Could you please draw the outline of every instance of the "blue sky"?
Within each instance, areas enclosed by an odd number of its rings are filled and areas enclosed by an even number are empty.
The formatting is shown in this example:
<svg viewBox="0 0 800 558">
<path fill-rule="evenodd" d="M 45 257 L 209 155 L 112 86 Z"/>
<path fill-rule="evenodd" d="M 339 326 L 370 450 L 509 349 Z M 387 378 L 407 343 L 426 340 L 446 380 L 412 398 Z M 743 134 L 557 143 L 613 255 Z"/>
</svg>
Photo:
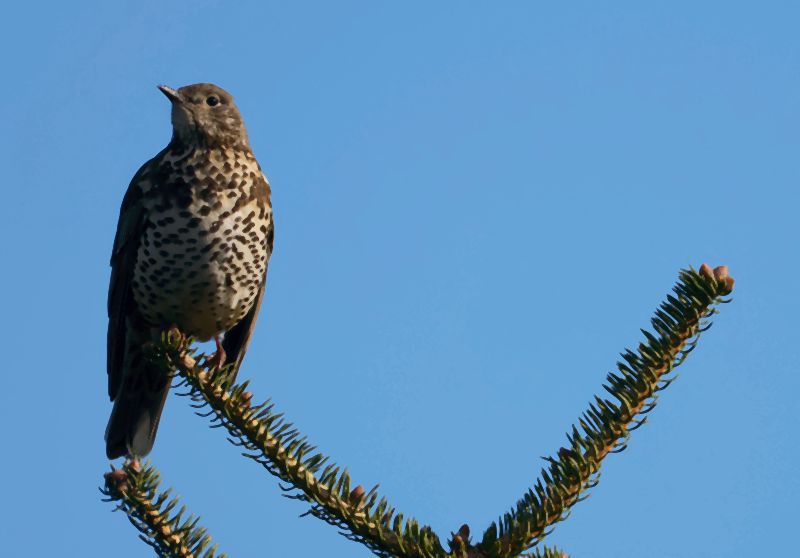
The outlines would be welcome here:
<svg viewBox="0 0 800 558">
<path fill-rule="evenodd" d="M 121 514 L 112 514 L 97 491 L 106 468 L 102 433 L 111 407 L 106 396 L 105 347 L 107 267 L 120 201 L 133 172 L 169 140 L 169 105 L 154 85 L 213 81 L 235 94 L 257 155 L 272 183 L 277 233 L 264 308 L 241 377 L 251 377 L 257 397 L 270 396 L 295 424 L 366 487 L 378 482 L 394 505 L 445 535 L 467 522 L 479 534 L 535 481 L 544 456 L 555 452 L 625 346 L 632 346 L 683 266 L 727 263 L 737 281 L 734 304 L 727 305 L 626 453 L 608 458 L 600 485 L 549 538 L 577 558 L 783 555 L 792 546 L 798 484 L 798 257 L 800 54 L 796 3 L 695 2 L 449 3 L 411 2 L 132 2 L 15 3 L 5 8 L 0 30 L 5 79 L 0 148 L 3 166 L 3 295 L 6 380 L 0 394 L 4 445 L 0 538 L 8 555 L 145 556 L 149 553 Z M 152 458 L 170 484 L 231 556 L 355 557 L 369 554 L 282 497 L 276 483 L 191 413 L 185 399 L 170 398 Z"/>
</svg>

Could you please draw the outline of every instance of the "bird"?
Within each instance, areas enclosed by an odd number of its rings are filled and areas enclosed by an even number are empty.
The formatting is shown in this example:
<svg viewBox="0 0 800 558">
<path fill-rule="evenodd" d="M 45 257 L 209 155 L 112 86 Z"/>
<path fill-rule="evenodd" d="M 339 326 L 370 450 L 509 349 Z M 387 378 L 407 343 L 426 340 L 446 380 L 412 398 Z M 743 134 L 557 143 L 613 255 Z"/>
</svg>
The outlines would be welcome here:
<svg viewBox="0 0 800 558">
<path fill-rule="evenodd" d="M 212 83 L 199 83 L 175 89 L 163 85 L 157 86 L 171 103 L 172 138 L 166 147 L 137 170 L 123 198 L 111 258 L 111 273 L 108 297 L 107 367 L 109 397 L 114 403 L 105 434 L 107 458 L 145 456 L 151 451 L 170 385 L 169 374 L 146 357 L 146 347 L 160 338 L 162 332 L 175 326 L 183 334 L 203 341 L 216 340 L 215 364 L 220 365 L 227 360 L 236 375 L 249 344 L 264 295 L 268 264 L 273 250 L 274 231 L 270 185 L 252 151 L 244 122 L 231 94 Z"/>
</svg>

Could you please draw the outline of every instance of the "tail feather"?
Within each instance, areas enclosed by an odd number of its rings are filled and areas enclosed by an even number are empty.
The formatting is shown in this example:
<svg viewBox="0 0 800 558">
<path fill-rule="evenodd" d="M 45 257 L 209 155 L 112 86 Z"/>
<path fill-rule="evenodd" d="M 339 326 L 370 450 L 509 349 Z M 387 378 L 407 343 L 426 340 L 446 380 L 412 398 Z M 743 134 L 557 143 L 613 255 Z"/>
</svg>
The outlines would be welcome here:
<svg viewBox="0 0 800 558">
<path fill-rule="evenodd" d="M 127 455 L 144 456 L 150 452 L 154 443 L 159 423 L 170 385 L 168 375 L 164 370 L 150 364 L 142 357 L 140 348 L 134 351 L 126 351 L 124 364 L 123 381 L 114 400 L 114 406 L 107 427 L 105 436 L 107 457 L 111 459 Z"/>
</svg>

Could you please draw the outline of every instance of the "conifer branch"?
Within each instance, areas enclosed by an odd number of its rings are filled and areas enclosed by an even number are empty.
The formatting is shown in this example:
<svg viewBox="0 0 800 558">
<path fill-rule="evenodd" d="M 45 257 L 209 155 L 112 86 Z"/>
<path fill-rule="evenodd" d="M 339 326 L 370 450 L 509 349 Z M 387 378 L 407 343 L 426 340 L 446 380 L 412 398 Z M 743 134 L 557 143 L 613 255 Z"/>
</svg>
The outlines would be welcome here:
<svg viewBox="0 0 800 558">
<path fill-rule="evenodd" d="M 724 265 L 713 270 L 704 263 L 699 272 L 692 269 L 681 271 L 679 281 L 657 311 L 651 322 L 655 334 L 642 330 L 645 341 L 639 344 L 637 352 L 626 350 L 617 364 L 618 372 L 609 374 L 604 387 L 616 400 L 597 397 L 579 421 L 580 429 L 574 426 L 568 435 L 569 447 L 559 449 L 556 456 L 544 458 L 549 464 L 534 487 L 528 491 L 511 511 L 489 527 L 478 546 L 487 557 L 508 558 L 516 556 L 535 545 L 547 535 L 555 523 L 565 518 L 571 506 L 587 497 L 585 492 L 597 484 L 602 460 L 610 453 L 624 450 L 631 432 L 646 422 L 647 415 L 655 406 L 658 393 L 674 381 L 673 371 L 695 347 L 701 333 L 710 327 L 710 317 L 716 313 L 715 305 L 729 301 L 722 298 L 730 294 L 734 282 Z"/>
<path fill-rule="evenodd" d="M 367 492 L 360 485 L 353 488 L 348 472 L 332 463 L 313 446 L 267 401 L 255 406 L 251 405 L 252 393 L 247 390 L 248 382 L 228 388 L 230 374 L 224 369 L 213 374 L 200 365 L 192 353 L 186 349 L 187 345 L 173 330 L 165 335 L 161 348 L 165 353 L 159 361 L 173 364 L 183 381 L 179 386 L 185 388 L 200 416 L 211 417 L 212 426 L 228 429 L 230 443 L 244 448 L 243 455 L 259 463 L 270 473 L 288 485 L 282 487 L 287 497 L 308 503 L 310 507 L 304 515 L 313 515 L 338 528 L 346 538 L 363 544 L 379 556 L 388 558 L 394 556 L 429 558 L 443 557 L 447 554 L 433 530 L 396 511 L 383 496 L 379 498 L 376 486 Z"/>
<path fill-rule="evenodd" d="M 137 460 L 126 460 L 121 469 L 112 468 L 111 472 L 105 474 L 105 484 L 101 491 L 106 497 L 106 501 L 119 503 L 117 509 L 123 511 L 134 526 L 141 533 L 140 538 L 154 549 L 157 555 L 163 558 L 225 558 L 226 554 L 216 554 L 217 546 L 211 544 L 211 538 L 204 528 L 198 526 L 199 518 L 190 515 L 184 520 L 185 506 L 176 513 L 172 513 L 179 503 L 177 498 L 169 499 L 171 489 L 159 493 L 160 477 L 158 472 L 151 464 L 146 463 L 143 468 Z"/>
<path fill-rule="evenodd" d="M 524 558 L 569 558 L 569 555 L 565 552 L 555 547 L 541 547 L 543 548 L 538 548 L 529 553 L 522 554 L 521 556 Z"/>
</svg>

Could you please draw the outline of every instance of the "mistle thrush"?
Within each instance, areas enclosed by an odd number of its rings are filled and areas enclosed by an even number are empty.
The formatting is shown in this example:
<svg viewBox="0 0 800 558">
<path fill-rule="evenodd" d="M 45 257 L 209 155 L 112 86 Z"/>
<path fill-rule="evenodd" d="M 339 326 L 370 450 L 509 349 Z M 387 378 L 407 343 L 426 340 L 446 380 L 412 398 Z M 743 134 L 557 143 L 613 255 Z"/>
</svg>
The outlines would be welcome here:
<svg viewBox="0 0 800 558">
<path fill-rule="evenodd" d="M 107 341 L 109 394 L 115 404 L 105 434 L 108 459 L 126 455 L 146 455 L 151 450 L 169 387 L 169 377 L 145 358 L 144 348 L 166 328 L 175 326 L 182 332 L 202 340 L 215 339 L 222 360 L 225 354 L 237 371 L 248 345 L 264 293 L 267 268 L 273 245 L 273 224 L 269 185 L 252 153 L 243 121 L 231 95 L 213 84 L 195 84 L 175 90 L 165 86 L 158 87 L 172 103 L 172 138 L 166 148 L 140 168 L 131 181 L 121 207 L 111 260 L 112 269 L 108 301 L 109 324 Z"/>
</svg>

